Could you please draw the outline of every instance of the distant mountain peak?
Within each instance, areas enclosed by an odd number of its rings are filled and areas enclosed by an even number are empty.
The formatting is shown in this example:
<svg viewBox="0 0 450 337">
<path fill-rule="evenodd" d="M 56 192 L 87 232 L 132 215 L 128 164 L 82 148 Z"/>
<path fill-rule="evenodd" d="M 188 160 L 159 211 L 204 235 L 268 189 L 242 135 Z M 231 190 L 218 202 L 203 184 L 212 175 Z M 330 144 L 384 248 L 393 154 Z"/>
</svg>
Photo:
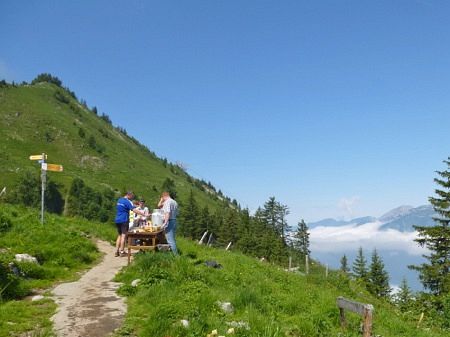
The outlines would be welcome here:
<svg viewBox="0 0 450 337">
<path fill-rule="evenodd" d="M 424 205 L 415 207 L 404 205 L 389 211 L 379 218 L 369 217 L 371 216 L 357 218 L 347 221 L 343 220 L 325 219 L 315 222 L 308 223 L 309 228 L 322 227 L 334 227 L 348 225 L 358 226 L 378 221 L 382 223 L 380 230 L 394 229 L 403 232 L 409 232 L 414 231 L 414 225 L 425 226 L 433 226 L 434 224 L 433 217 L 437 215 L 431 205 Z"/>
<path fill-rule="evenodd" d="M 407 205 L 403 205 L 393 209 L 386 213 L 382 215 L 379 219 L 379 221 L 384 222 L 388 222 L 392 221 L 409 213 L 414 207 L 412 206 Z"/>
</svg>

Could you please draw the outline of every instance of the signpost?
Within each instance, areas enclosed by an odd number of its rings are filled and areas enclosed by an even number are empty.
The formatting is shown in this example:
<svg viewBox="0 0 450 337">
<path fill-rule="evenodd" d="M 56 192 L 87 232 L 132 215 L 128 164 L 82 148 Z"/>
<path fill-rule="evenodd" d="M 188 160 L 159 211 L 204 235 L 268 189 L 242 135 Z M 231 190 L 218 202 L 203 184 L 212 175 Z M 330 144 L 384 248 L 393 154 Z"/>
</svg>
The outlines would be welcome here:
<svg viewBox="0 0 450 337">
<path fill-rule="evenodd" d="M 47 159 L 47 155 L 44 153 L 40 154 L 42 155 L 32 155 L 28 158 L 31 160 L 38 160 L 41 164 L 41 222 L 43 225 L 44 221 L 44 210 L 45 196 L 46 176 L 46 172 L 49 171 L 62 172 L 63 170 L 63 166 L 58 164 L 49 164 L 44 161 Z"/>
<path fill-rule="evenodd" d="M 63 170 L 63 166 L 58 164 L 54 164 L 42 163 L 41 166 L 42 170 L 49 171 L 62 172 Z"/>
<path fill-rule="evenodd" d="M 43 154 L 41 155 L 32 155 L 28 158 L 31 160 L 43 160 L 47 159 L 47 155 Z"/>
</svg>

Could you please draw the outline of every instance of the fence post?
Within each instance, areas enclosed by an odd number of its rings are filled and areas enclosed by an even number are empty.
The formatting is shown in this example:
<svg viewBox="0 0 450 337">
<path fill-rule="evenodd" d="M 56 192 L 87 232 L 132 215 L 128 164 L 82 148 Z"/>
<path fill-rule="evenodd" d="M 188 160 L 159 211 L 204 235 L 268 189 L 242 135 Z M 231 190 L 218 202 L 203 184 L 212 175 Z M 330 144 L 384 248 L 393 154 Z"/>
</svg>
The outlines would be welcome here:
<svg viewBox="0 0 450 337">
<path fill-rule="evenodd" d="M 207 246 L 211 246 L 212 238 L 212 233 L 210 233 L 209 238 L 207 242 Z"/>
<path fill-rule="evenodd" d="M 288 270 L 290 273 L 292 266 L 292 258 L 293 257 L 289 256 L 289 261 Z"/>
<path fill-rule="evenodd" d="M 372 325 L 372 312 L 373 308 L 371 305 L 367 305 L 364 309 L 363 322 L 363 337 L 371 337 Z"/>
<path fill-rule="evenodd" d="M 305 273 L 308 274 L 309 274 L 309 256 L 307 255 L 305 255 Z"/>
<path fill-rule="evenodd" d="M 340 323 L 343 328 L 346 328 L 347 326 L 347 321 L 346 321 L 344 308 L 339 307 L 340 319 Z"/>
<path fill-rule="evenodd" d="M 200 245 L 204 244 L 203 243 L 203 239 L 204 240 L 208 232 L 209 231 L 205 231 L 198 243 Z"/>
</svg>

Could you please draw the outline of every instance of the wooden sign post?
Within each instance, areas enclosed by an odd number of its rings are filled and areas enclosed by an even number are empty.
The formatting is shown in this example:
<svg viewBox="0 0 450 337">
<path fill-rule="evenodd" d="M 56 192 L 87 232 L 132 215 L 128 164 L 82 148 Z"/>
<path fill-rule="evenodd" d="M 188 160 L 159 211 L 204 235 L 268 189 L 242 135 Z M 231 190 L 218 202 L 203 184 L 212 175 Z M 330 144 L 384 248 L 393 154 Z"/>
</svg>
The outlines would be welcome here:
<svg viewBox="0 0 450 337">
<path fill-rule="evenodd" d="M 41 162 L 41 222 L 43 225 L 44 221 L 45 192 L 46 180 L 46 172 L 49 171 L 61 172 L 63 171 L 63 167 L 62 165 L 54 164 L 48 164 L 44 161 L 47 159 L 47 155 L 44 153 L 40 154 L 42 155 L 32 155 L 28 158 L 31 160 L 35 160 L 39 161 L 40 164 Z"/>
</svg>

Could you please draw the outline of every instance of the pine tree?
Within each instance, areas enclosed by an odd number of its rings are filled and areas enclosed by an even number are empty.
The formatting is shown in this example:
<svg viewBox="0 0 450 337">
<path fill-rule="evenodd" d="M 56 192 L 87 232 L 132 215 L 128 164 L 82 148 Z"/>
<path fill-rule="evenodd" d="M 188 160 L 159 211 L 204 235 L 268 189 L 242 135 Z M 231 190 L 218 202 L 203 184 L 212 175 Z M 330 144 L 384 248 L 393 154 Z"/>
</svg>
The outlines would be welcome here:
<svg viewBox="0 0 450 337">
<path fill-rule="evenodd" d="M 33 85 L 41 82 L 45 82 L 52 83 L 60 87 L 62 86 L 62 82 L 59 78 L 48 73 L 40 73 L 36 78 L 32 80 L 31 84 Z"/>
<path fill-rule="evenodd" d="M 348 260 L 345 254 L 344 254 L 340 260 L 341 265 L 339 270 L 346 274 L 348 274 L 350 271 L 350 269 L 348 265 Z"/>
<path fill-rule="evenodd" d="M 358 252 L 358 254 L 352 266 L 353 274 L 356 278 L 365 281 L 367 280 L 367 273 L 368 275 L 367 266 L 367 262 L 364 256 L 363 252 L 362 247 L 359 247 Z"/>
<path fill-rule="evenodd" d="M 300 252 L 303 256 L 308 255 L 310 255 L 310 251 L 309 248 L 310 244 L 309 239 L 309 235 L 308 228 L 304 220 L 302 219 L 298 224 L 297 230 L 294 235 L 294 239 L 293 243 L 294 249 L 295 249 Z"/>
<path fill-rule="evenodd" d="M 38 171 L 34 172 L 26 170 L 19 178 L 18 184 L 8 198 L 7 197 L 8 202 L 21 204 L 32 207 L 40 207 L 41 201 L 41 183 Z M 50 176 L 47 175 L 47 180 L 44 197 L 45 201 L 45 209 L 50 212 L 60 214 L 62 213 L 64 206 L 64 200 L 59 190 L 60 186 L 51 180 Z"/>
<path fill-rule="evenodd" d="M 41 193 L 41 184 L 40 179 L 38 174 L 31 171 L 26 171 L 19 177 L 19 181 L 14 191 L 7 199 L 9 202 L 22 204 L 26 206 L 34 207 L 38 207 L 40 205 Z"/>
<path fill-rule="evenodd" d="M 372 257 L 368 275 L 368 280 L 367 287 L 370 292 L 375 295 L 379 297 L 387 297 L 390 295 L 391 289 L 389 285 L 389 276 L 386 270 L 383 262 L 376 249 L 373 249 Z"/>
<path fill-rule="evenodd" d="M 287 217 L 290 213 L 288 206 L 283 204 L 279 203 L 278 207 L 278 211 L 280 215 L 280 219 L 279 230 L 281 236 L 284 243 L 285 244 L 287 244 L 286 235 L 290 232 L 292 228 L 289 225 L 287 221 Z M 309 240 L 308 242 L 308 247 L 309 245 Z"/>
<path fill-rule="evenodd" d="M 409 286 L 408 285 L 406 278 L 403 278 L 399 288 L 399 290 L 395 297 L 395 302 L 403 313 L 408 310 L 410 309 L 413 298 L 413 294 Z"/>
<path fill-rule="evenodd" d="M 211 230 L 211 226 L 212 220 L 211 222 L 211 217 L 208 206 L 205 206 L 201 211 L 199 215 L 198 225 L 194 230 L 194 238 L 199 239 L 200 239 L 204 232 L 206 231 L 210 231 Z"/>
<path fill-rule="evenodd" d="M 78 216 L 83 208 L 84 201 L 83 198 L 85 189 L 85 185 L 83 180 L 79 178 L 75 178 L 72 182 L 68 194 L 66 210 L 66 215 L 73 216 Z"/>
<path fill-rule="evenodd" d="M 248 209 L 245 209 L 240 212 L 240 225 L 238 228 L 238 239 L 236 245 L 243 253 L 248 254 L 256 255 L 255 243 L 258 239 L 257 237 L 258 235 L 253 225 L 254 221 L 251 217 Z"/>
<path fill-rule="evenodd" d="M 183 235 L 188 237 L 193 238 L 196 233 L 198 227 L 199 217 L 199 208 L 193 192 L 191 189 L 188 199 L 186 203 L 182 209 L 180 216 L 181 219 L 180 224 L 180 231 Z"/>
<path fill-rule="evenodd" d="M 263 209 L 258 209 L 258 213 L 257 217 L 265 223 L 274 231 L 275 231 L 282 240 L 283 243 L 286 244 L 285 238 L 287 233 L 290 229 L 286 219 L 287 215 L 289 215 L 289 210 L 288 206 L 282 204 L 276 201 L 275 197 L 270 197 L 268 201 L 264 205 Z"/>
<path fill-rule="evenodd" d="M 265 223 L 270 227 L 275 230 L 277 230 L 279 226 L 280 223 L 279 204 L 276 200 L 275 197 L 270 197 L 269 199 L 264 205 L 260 216 Z"/>
<path fill-rule="evenodd" d="M 237 237 L 237 232 L 239 225 L 239 217 L 237 212 L 229 208 L 226 213 L 221 227 L 218 229 L 217 238 L 219 243 L 226 246 L 230 242 L 236 245 Z"/>
<path fill-rule="evenodd" d="M 414 226 L 418 234 L 418 238 L 414 240 L 422 247 L 426 247 L 430 253 L 429 255 L 423 255 L 428 262 L 417 266 L 410 266 L 410 268 L 418 271 L 420 279 L 425 289 L 429 289 L 432 294 L 439 296 L 450 292 L 450 217 L 450 157 L 443 162 L 447 165 L 447 170 L 443 171 L 437 171 L 439 178 L 433 179 L 439 188 L 435 190 L 436 197 L 430 197 L 429 200 L 438 216 L 434 218 L 436 225 L 431 227 L 419 226 Z"/>
</svg>

